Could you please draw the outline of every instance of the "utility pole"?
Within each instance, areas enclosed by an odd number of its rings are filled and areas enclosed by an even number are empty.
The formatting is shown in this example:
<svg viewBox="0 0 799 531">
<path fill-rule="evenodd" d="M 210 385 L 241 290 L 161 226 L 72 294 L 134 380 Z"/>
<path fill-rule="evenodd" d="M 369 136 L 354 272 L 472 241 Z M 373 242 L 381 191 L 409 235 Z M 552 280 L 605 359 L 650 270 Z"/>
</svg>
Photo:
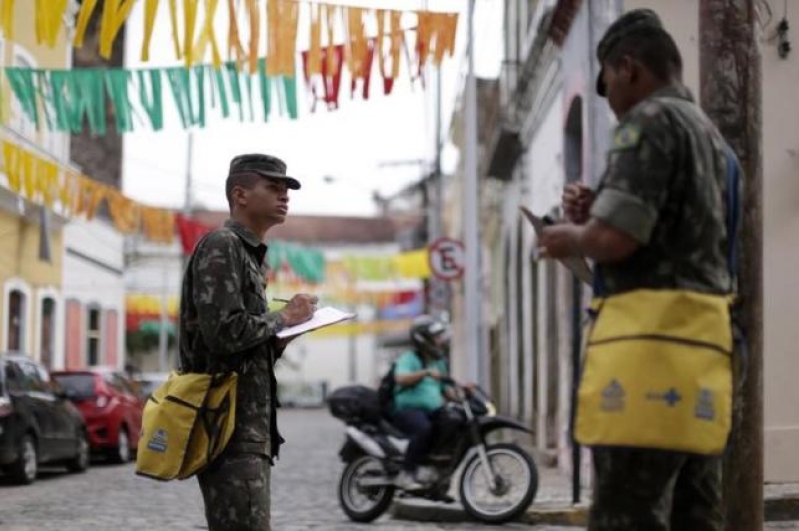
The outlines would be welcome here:
<svg viewBox="0 0 799 531">
<path fill-rule="evenodd" d="M 168 326 L 169 322 L 168 313 L 168 302 L 170 293 L 169 278 L 169 270 L 173 265 L 171 261 L 173 259 L 165 247 L 164 252 L 161 258 L 162 278 L 161 303 L 161 308 L 159 334 L 159 371 L 164 372 L 169 371 L 168 340 Z M 187 141 L 186 176 L 183 212 L 187 217 L 191 214 L 192 194 L 192 172 L 193 138 L 192 132 L 189 131 Z M 182 270 L 185 268 L 187 257 L 184 257 Z"/>
<path fill-rule="evenodd" d="M 483 354 L 482 313 L 480 246 L 477 154 L 478 150 L 476 81 L 474 69 L 474 22 L 475 0 L 469 0 L 468 17 L 468 45 L 467 49 L 468 65 L 464 95 L 464 118 L 465 124 L 464 155 L 463 212 L 462 216 L 465 252 L 464 293 L 463 304 L 465 311 L 465 377 L 487 388 L 488 375 L 483 368 L 486 364 L 481 358 Z"/>
<path fill-rule="evenodd" d="M 184 215 L 189 216 L 192 210 L 192 201 L 193 185 L 192 168 L 193 146 L 193 135 L 192 131 L 188 131 L 187 148 L 186 173 L 184 204 Z"/>
<path fill-rule="evenodd" d="M 761 61 L 757 38 L 756 0 L 700 0 L 700 77 L 702 106 L 717 125 L 740 159 L 743 170 L 743 210 L 739 256 L 739 294 L 742 306 L 741 323 L 745 330 L 748 355 L 748 370 L 735 407 L 730 447 L 725 458 L 723 475 L 726 527 L 728 531 L 762 531 L 764 518 L 763 503 L 763 269 L 762 264 L 763 236 L 762 185 L 762 114 Z"/>
</svg>

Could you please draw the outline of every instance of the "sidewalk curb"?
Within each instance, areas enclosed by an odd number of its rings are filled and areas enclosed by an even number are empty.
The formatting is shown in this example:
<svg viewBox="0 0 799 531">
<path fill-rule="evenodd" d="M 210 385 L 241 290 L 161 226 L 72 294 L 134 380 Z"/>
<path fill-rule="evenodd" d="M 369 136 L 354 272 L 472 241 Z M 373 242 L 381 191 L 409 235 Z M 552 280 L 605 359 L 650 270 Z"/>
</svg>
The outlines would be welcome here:
<svg viewBox="0 0 799 531">
<path fill-rule="evenodd" d="M 764 509 L 765 521 L 790 521 L 799 519 L 799 496 L 796 495 L 792 496 L 784 496 L 764 499 Z"/>
<path fill-rule="evenodd" d="M 393 505 L 391 511 L 393 518 L 400 520 L 451 523 L 473 522 L 474 520 L 459 504 L 455 503 L 447 505 L 416 501 L 396 500 Z M 534 506 L 515 521 L 534 525 L 587 526 L 588 505 L 570 506 L 555 506 L 549 505 Z"/>
<path fill-rule="evenodd" d="M 396 500 L 392 506 L 391 511 L 393 518 L 400 520 L 449 523 L 461 523 L 474 521 L 459 504 L 455 503 L 447 505 L 428 502 L 404 500 Z M 533 505 L 524 515 L 517 519 L 518 522 L 534 525 L 550 525 L 586 527 L 588 518 L 588 505 L 557 505 L 549 503 L 547 504 Z M 799 520 L 799 496 L 784 496 L 764 500 L 765 522 L 787 521 Z"/>
</svg>

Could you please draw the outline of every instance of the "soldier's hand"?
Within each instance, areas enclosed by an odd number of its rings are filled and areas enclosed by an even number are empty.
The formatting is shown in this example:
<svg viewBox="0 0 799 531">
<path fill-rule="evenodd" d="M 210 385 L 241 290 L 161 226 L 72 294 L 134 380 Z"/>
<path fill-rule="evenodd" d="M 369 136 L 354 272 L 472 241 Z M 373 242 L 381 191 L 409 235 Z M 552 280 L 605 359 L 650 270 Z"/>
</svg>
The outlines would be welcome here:
<svg viewBox="0 0 799 531">
<path fill-rule="evenodd" d="M 571 224 L 558 224 L 560 225 L 549 226 L 544 229 L 538 242 L 539 247 L 538 252 L 539 257 L 544 258 L 552 258 L 559 259 L 579 255 L 579 248 L 577 243 L 579 227 Z"/>
<path fill-rule="evenodd" d="M 303 323 L 312 317 L 317 308 L 318 297 L 306 294 L 297 294 L 291 299 L 281 311 L 281 313 L 285 326 L 292 326 Z"/>
<path fill-rule="evenodd" d="M 562 198 L 562 205 L 565 217 L 574 224 L 584 224 L 588 219 L 591 206 L 594 200 L 595 194 L 590 188 L 580 183 L 573 183 L 565 186 Z"/>
</svg>

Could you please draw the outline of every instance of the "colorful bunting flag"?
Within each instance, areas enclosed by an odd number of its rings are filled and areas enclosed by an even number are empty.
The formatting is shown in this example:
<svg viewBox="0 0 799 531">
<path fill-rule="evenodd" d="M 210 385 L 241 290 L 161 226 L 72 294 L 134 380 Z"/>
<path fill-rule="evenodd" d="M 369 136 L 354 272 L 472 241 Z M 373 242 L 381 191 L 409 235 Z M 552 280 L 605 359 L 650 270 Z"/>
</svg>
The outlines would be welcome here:
<svg viewBox="0 0 799 531">
<path fill-rule="evenodd" d="M 47 70 L 11 67 L 3 69 L 13 96 L 17 99 L 24 114 L 39 128 L 76 133 L 81 132 L 86 124 L 93 135 L 106 135 L 106 103 L 109 99 L 114 109 L 116 130 L 120 133 L 134 130 L 133 116 L 140 115 L 146 116 L 152 129 L 158 131 L 164 127 L 164 79 L 169 88 L 183 127 L 205 127 L 208 104 L 218 101 L 224 117 L 228 117 L 231 104 L 239 106 L 239 120 L 255 120 L 252 79 L 257 76 L 262 100 L 263 120 L 268 121 L 273 115 L 270 100 L 273 90 L 287 102 L 286 113 L 291 119 L 296 119 L 298 114 L 295 80 L 280 75 L 268 78 L 265 68 L 258 68 L 255 76 L 237 70 L 235 63 L 229 62 L 224 65 L 223 74 L 211 65 L 197 65 L 189 69 L 182 67 L 131 70 L 117 68 L 97 69 Z"/>
<path fill-rule="evenodd" d="M 5 173 L 9 189 L 49 209 L 55 209 L 58 202 L 62 214 L 66 216 L 81 216 L 91 220 L 96 215 L 102 203 L 107 202 L 112 223 L 123 234 L 141 233 L 151 241 L 159 243 L 171 243 L 175 237 L 174 214 L 166 209 L 146 207 L 124 196 L 115 189 L 76 173 L 7 140 L 0 140 L 0 151 L 3 155 L 0 170 Z"/>
</svg>

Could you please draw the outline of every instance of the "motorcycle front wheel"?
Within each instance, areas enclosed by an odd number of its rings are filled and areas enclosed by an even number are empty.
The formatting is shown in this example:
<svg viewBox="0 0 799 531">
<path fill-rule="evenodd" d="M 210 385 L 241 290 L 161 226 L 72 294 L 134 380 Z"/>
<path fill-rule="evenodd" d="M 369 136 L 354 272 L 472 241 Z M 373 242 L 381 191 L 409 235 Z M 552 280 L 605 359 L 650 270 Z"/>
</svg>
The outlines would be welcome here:
<svg viewBox="0 0 799 531">
<path fill-rule="evenodd" d="M 338 492 L 339 502 L 343 510 L 352 521 L 365 523 L 370 522 L 381 516 L 389 507 L 392 501 L 394 493 L 394 486 L 383 486 L 377 487 L 369 486 L 365 487 L 360 484 L 361 478 L 386 476 L 386 472 L 380 460 L 371 456 L 361 456 L 346 465 L 340 479 Z"/>
<path fill-rule="evenodd" d="M 460 482 L 460 500 L 467 512 L 474 518 L 483 522 L 495 524 L 510 521 L 524 513 L 534 500 L 538 486 L 538 476 L 537 469 L 531 457 L 517 445 L 508 443 L 501 443 L 486 447 L 487 456 L 495 475 L 493 483 L 488 481 L 487 475 L 479 454 L 474 453 L 465 464 Z"/>
</svg>

